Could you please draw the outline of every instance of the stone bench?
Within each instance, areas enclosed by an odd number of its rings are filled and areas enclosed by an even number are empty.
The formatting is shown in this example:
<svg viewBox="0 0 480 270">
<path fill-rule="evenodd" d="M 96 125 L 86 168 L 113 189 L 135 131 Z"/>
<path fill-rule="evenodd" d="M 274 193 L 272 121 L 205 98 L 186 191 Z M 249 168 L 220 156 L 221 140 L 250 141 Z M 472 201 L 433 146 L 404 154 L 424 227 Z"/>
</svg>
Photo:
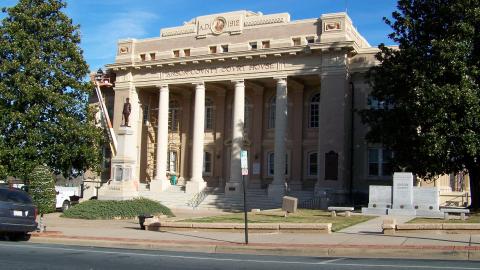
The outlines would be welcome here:
<svg viewBox="0 0 480 270">
<path fill-rule="evenodd" d="M 336 217 L 336 212 L 345 212 L 345 217 L 350 217 L 351 213 L 354 209 L 353 207 L 340 207 L 330 206 L 332 207 L 328 207 L 328 211 L 330 211 L 332 217 Z"/>
<path fill-rule="evenodd" d="M 470 213 L 469 209 L 461 208 L 444 208 L 440 209 L 444 214 L 444 218 L 445 220 L 449 220 L 449 214 L 460 214 L 461 220 L 465 220 L 466 218 L 466 214 L 468 214 Z"/>
</svg>

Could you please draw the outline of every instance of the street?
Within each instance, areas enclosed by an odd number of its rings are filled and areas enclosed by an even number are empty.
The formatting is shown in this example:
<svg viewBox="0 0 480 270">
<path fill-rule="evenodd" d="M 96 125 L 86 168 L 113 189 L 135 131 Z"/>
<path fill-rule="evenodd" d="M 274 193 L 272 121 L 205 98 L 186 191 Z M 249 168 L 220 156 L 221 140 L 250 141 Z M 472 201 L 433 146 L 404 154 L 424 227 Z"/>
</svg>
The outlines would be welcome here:
<svg viewBox="0 0 480 270">
<path fill-rule="evenodd" d="M 101 269 L 133 269 L 137 270 L 144 269 L 257 269 L 274 269 L 278 270 L 295 268 L 300 269 L 327 269 L 331 270 L 362 269 L 467 269 L 480 269 L 480 262 L 462 261 L 416 260 L 382 259 L 331 258 L 305 257 L 269 256 L 195 253 L 120 249 L 68 246 L 26 243 L 0 242 L 0 263 L 2 269 L 86 269 L 90 270 Z"/>
</svg>

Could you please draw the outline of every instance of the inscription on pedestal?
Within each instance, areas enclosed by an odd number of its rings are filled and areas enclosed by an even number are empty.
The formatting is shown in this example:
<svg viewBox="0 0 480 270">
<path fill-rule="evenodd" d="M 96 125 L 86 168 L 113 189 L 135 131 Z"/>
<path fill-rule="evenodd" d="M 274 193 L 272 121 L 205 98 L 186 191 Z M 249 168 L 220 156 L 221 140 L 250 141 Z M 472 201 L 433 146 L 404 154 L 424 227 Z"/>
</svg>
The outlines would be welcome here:
<svg viewBox="0 0 480 270">
<path fill-rule="evenodd" d="M 398 209 L 413 209 L 413 173 L 394 173 L 393 182 L 393 208 Z"/>
</svg>

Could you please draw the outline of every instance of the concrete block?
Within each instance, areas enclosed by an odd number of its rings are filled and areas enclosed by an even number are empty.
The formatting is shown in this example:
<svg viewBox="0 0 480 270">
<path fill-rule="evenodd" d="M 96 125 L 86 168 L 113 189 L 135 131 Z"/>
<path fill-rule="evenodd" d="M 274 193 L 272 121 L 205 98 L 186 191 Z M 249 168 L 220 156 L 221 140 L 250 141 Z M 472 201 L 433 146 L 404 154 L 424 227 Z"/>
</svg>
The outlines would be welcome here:
<svg viewBox="0 0 480 270">
<path fill-rule="evenodd" d="M 180 228 L 192 228 L 192 223 L 182 222 L 171 222 L 163 221 L 165 222 L 160 222 L 160 226 L 163 227 Z"/>
<path fill-rule="evenodd" d="M 202 229 L 227 229 L 233 230 L 235 227 L 235 223 L 202 223 L 198 222 L 196 223 L 192 223 L 192 227 L 193 229 L 197 228 Z"/>
<path fill-rule="evenodd" d="M 411 224 L 407 223 L 408 224 L 399 224 L 396 226 L 398 231 L 405 230 L 442 230 L 442 224 L 440 223 L 432 223 L 418 224 L 420 223 L 415 224 Z"/>
<path fill-rule="evenodd" d="M 277 223 L 249 223 L 248 225 L 249 229 L 262 230 L 273 230 L 278 231 L 279 229 L 279 224 Z"/>
<path fill-rule="evenodd" d="M 446 230 L 480 230 L 480 224 L 468 223 L 444 223 L 443 225 L 443 229 Z"/>
<path fill-rule="evenodd" d="M 283 210 L 289 213 L 294 213 L 297 211 L 298 199 L 294 197 L 286 196 L 284 196 L 282 202 L 282 210 Z"/>
</svg>

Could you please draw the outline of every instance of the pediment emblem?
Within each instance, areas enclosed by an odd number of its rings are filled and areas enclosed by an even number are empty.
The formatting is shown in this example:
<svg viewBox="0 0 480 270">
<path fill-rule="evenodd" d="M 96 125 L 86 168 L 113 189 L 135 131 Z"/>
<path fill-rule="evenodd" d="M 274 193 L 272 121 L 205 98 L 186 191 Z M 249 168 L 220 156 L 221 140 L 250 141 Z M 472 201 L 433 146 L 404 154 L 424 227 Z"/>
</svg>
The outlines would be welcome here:
<svg viewBox="0 0 480 270">
<path fill-rule="evenodd" d="M 224 30 L 226 25 L 226 19 L 223 17 L 216 17 L 213 21 L 211 25 L 211 29 L 213 33 L 218 35 L 219 34 L 223 33 Z"/>
</svg>

